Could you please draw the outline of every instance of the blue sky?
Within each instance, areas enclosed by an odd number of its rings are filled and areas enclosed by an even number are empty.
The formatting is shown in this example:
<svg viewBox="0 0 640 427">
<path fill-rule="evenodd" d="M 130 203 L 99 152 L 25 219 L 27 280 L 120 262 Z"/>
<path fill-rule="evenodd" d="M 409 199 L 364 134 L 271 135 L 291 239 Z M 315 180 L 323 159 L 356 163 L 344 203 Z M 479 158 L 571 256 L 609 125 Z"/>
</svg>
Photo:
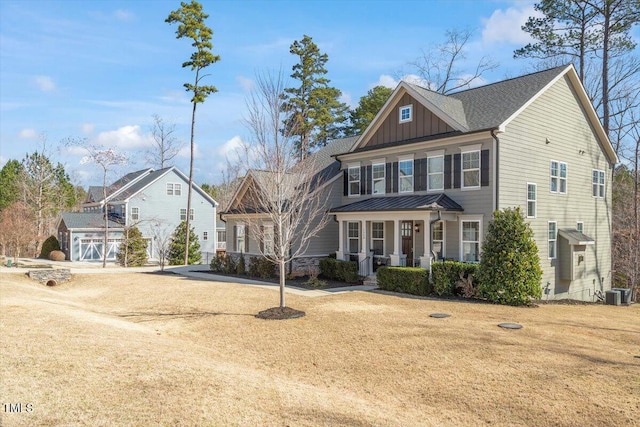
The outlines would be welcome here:
<svg viewBox="0 0 640 427">
<path fill-rule="evenodd" d="M 0 5 L 0 166 L 10 159 L 22 159 L 26 153 L 41 148 L 40 135 L 45 134 L 52 158 L 63 163 L 76 183 L 85 186 L 99 182 L 100 175 L 91 165 L 80 164 L 81 152 L 58 148 L 64 138 L 85 138 L 94 143 L 114 147 L 130 156 L 129 170 L 145 167 L 143 152 L 150 141 L 149 131 L 154 113 L 177 125 L 179 138 L 188 142 L 191 106 L 181 84 L 192 80 L 193 74 L 180 66 L 192 54 L 189 41 L 175 39 L 175 27 L 164 22 L 170 11 L 179 8 L 179 1 L 140 0 L 136 1 L 91 1 L 1 0 Z M 207 23 L 214 31 L 214 51 L 222 59 L 207 70 L 211 74 L 205 82 L 216 86 L 219 91 L 198 107 L 196 126 L 197 156 L 195 166 L 196 183 L 219 182 L 225 157 L 248 132 L 241 126 L 244 103 L 256 71 L 283 69 L 288 76 L 296 58 L 289 53 L 289 45 L 308 34 L 329 57 L 327 65 L 330 83 L 343 92 L 343 101 L 355 106 L 361 96 L 376 84 L 395 85 L 400 77 L 413 71 L 407 63 L 434 44 L 443 42 L 446 29 L 467 28 L 475 31 L 468 58 L 470 66 L 484 55 L 491 55 L 501 66 L 486 77 L 487 83 L 530 71 L 528 61 L 512 59 L 512 51 L 529 40 L 519 28 L 533 11 L 533 1 L 478 1 L 474 0 L 430 1 L 246 1 L 202 0 L 204 11 L 210 15 Z M 175 164 L 188 172 L 188 152 L 186 148 Z"/>
</svg>

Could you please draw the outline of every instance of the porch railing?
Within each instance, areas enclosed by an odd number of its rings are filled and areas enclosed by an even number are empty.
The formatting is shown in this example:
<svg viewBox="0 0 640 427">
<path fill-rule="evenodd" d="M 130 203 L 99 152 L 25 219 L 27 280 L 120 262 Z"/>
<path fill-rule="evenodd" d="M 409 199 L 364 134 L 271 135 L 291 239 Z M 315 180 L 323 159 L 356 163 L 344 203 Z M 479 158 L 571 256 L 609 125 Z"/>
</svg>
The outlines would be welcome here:
<svg viewBox="0 0 640 427">
<path fill-rule="evenodd" d="M 368 256 L 359 262 L 359 275 L 362 276 L 368 276 L 370 272 L 369 265 L 371 258 L 372 257 Z"/>
<path fill-rule="evenodd" d="M 224 241 L 218 241 L 216 244 L 216 249 L 219 250 L 226 250 L 226 242 Z"/>
</svg>

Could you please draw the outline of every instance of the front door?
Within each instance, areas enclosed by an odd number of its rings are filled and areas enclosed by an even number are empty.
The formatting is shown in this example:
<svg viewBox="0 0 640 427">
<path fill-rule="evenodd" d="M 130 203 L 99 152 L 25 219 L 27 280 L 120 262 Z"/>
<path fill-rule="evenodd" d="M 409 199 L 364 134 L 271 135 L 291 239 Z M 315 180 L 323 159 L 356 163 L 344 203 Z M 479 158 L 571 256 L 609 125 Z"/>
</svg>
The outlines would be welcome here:
<svg viewBox="0 0 640 427">
<path fill-rule="evenodd" d="M 401 225 L 402 247 L 402 253 L 406 255 L 406 266 L 413 266 L 413 221 L 402 221 Z"/>
</svg>

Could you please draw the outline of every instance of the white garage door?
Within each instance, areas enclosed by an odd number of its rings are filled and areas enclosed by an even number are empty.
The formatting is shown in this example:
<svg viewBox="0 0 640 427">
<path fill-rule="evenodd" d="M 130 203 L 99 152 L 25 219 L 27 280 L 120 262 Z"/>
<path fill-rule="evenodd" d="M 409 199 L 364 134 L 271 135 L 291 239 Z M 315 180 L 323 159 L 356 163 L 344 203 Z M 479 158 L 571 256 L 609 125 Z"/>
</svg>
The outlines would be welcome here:
<svg viewBox="0 0 640 427">
<path fill-rule="evenodd" d="M 104 239 L 80 239 L 80 261 L 101 261 L 102 259 Z M 107 254 L 107 260 L 116 260 L 116 254 L 121 243 L 122 239 L 108 239 Z"/>
</svg>

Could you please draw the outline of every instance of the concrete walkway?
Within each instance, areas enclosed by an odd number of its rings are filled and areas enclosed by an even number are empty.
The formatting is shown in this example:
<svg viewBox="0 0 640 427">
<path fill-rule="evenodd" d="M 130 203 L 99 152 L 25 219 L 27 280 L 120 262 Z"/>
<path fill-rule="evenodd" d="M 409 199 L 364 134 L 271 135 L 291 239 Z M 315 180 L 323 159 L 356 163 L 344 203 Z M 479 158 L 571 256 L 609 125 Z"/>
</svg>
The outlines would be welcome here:
<svg viewBox="0 0 640 427">
<path fill-rule="evenodd" d="M 51 265 L 55 268 L 65 268 L 70 270 L 72 274 L 108 274 L 145 272 L 149 273 L 159 271 L 159 266 L 131 267 L 125 268 L 113 263 L 109 263 L 106 268 L 102 268 L 102 263 L 82 262 L 71 262 L 67 261 L 59 262 L 35 259 L 17 259 L 18 263 L 23 264 L 21 268 L 0 266 L 0 273 L 25 274 L 29 271 L 28 265 L 39 265 L 46 264 Z M 181 276 L 204 281 L 211 281 L 241 284 L 255 286 L 267 289 L 279 290 L 279 284 L 244 278 L 230 277 L 208 273 L 209 265 L 190 265 L 188 266 L 166 266 L 164 270 Z M 377 286 L 369 285 L 360 285 L 337 288 L 325 289 L 306 289 L 289 286 L 285 287 L 285 292 L 306 297 L 319 297 L 357 291 L 369 291 L 377 288 Z"/>
</svg>

